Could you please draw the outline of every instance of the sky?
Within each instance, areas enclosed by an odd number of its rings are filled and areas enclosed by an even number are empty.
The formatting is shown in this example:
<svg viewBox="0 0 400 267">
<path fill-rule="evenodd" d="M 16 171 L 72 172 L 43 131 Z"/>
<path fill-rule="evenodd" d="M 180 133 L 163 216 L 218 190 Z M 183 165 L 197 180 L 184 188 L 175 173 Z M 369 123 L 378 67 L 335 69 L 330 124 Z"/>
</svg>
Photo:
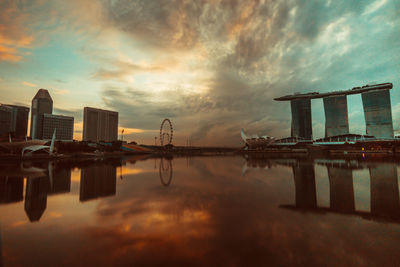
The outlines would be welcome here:
<svg viewBox="0 0 400 267">
<path fill-rule="evenodd" d="M 187 0 L 71 0 L 67 1 L 23 0 L 0 0 L 0 103 L 30 106 L 32 99 L 39 88 L 48 89 L 53 99 L 54 113 L 75 117 L 74 138 L 80 140 L 82 136 L 83 107 L 87 106 L 119 111 L 119 131 L 124 130 L 124 140 L 153 145 L 163 119 L 168 117 L 174 126 L 174 145 L 185 145 L 189 139 L 192 145 L 242 146 L 239 129 L 243 128 L 250 134 L 267 135 L 282 138 L 290 135 L 291 114 L 289 102 L 276 102 L 273 98 L 296 92 L 304 92 L 342 90 L 371 83 L 392 82 L 391 99 L 395 134 L 400 134 L 400 72 L 400 2 L 396 0 L 345 1 L 299 0 L 280 1 L 256 0 Z M 348 96 L 350 133 L 365 134 L 365 125 L 360 95 Z M 325 122 L 322 99 L 312 100 L 313 138 L 323 137 Z"/>
</svg>

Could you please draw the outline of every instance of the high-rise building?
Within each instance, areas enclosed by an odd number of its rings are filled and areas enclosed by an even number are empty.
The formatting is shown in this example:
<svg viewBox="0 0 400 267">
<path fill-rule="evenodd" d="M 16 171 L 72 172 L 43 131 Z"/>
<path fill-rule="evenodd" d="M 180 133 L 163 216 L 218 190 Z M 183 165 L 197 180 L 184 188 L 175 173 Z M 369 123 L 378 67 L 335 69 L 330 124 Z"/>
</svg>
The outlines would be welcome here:
<svg viewBox="0 0 400 267">
<path fill-rule="evenodd" d="M 307 140 L 312 140 L 312 130 L 311 107 L 311 99 L 295 99 L 291 101 L 292 120 L 291 137 L 298 137 L 303 138 Z"/>
<path fill-rule="evenodd" d="M 347 95 L 336 95 L 332 96 L 324 97 L 323 99 L 325 115 L 325 137 L 349 134 L 348 112 L 347 103 Z"/>
<path fill-rule="evenodd" d="M 12 137 L 19 138 L 25 138 L 27 135 L 28 122 L 29 112 L 29 107 L 20 106 L 16 105 L 8 105 L 8 104 L 4 106 L 11 108 L 12 110 L 10 130 Z"/>
<path fill-rule="evenodd" d="M 42 117 L 42 139 L 51 139 L 53 135 L 54 131 L 55 128 L 56 130 L 56 140 L 71 140 L 73 139 L 73 135 L 74 119 L 73 117 L 58 115 L 48 114 L 43 114 Z"/>
<path fill-rule="evenodd" d="M 53 101 L 47 89 L 40 89 L 32 100 L 31 117 L 31 121 L 30 134 L 33 139 L 43 139 L 43 114 L 52 114 L 53 106 Z"/>
<path fill-rule="evenodd" d="M 6 106 L 1 105 L 0 108 L 0 137 L 4 137 L 3 138 L 8 135 L 11 131 L 12 113 L 12 109 Z"/>
<path fill-rule="evenodd" d="M 118 139 L 118 112 L 99 109 L 89 107 L 85 107 L 84 109 L 83 138 L 84 141 L 94 141 L 92 142 L 104 141 L 108 142 L 110 141 L 114 141 Z"/>
<path fill-rule="evenodd" d="M 391 108 L 390 93 L 388 89 L 386 90 L 379 90 L 366 92 L 362 93 L 362 97 L 366 127 L 366 134 L 374 136 L 378 138 L 394 138 L 392 115 Z"/>
</svg>

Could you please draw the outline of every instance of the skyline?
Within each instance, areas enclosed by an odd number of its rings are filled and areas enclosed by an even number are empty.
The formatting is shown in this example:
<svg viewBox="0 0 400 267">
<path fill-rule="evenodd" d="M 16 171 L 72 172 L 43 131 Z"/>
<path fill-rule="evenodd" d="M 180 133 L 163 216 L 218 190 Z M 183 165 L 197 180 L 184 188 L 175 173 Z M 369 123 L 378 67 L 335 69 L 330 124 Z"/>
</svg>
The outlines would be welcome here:
<svg viewBox="0 0 400 267">
<path fill-rule="evenodd" d="M 400 8 L 400 2 L 383 0 L 356 2 L 289 1 L 284 3 L 276 1 L 204 1 L 198 2 L 176 1 L 167 2 L 147 1 L 21 1 L 5 1 L 0 4 L 0 95 L 1 103 L 29 105 L 38 88 L 48 89 L 54 101 L 54 114 L 75 116 L 74 138 L 81 141 L 83 107 L 90 106 L 118 111 L 120 115 L 120 130 L 125 129 L 124 140 L 152 144 L 163 119 L 170 118 L 176 130 L 174 144 L 185 145 L 188 135 L 194 145 L 237 145 L 240 141 L 240 128 L 245 128 L 248 133 L 264 134 L 280 138 L 290 136 L 290 106 L 277 102 L 273 98 L 296 92 L 323 92 L 346 89 L 371 83 L 392 82 L 393 86 L 391 93 L 394 134 L 400 134 L 400 95 L 398 91 L 400 63 L 400 16 L 396 13 Z M 360 96 L 348 96 L 350 133 L 365 134 L 365 124 Z M 312 101 L 312 119 L 314 138 L 323 137 L 325 123 L 322 100 Z"/>
</svg>

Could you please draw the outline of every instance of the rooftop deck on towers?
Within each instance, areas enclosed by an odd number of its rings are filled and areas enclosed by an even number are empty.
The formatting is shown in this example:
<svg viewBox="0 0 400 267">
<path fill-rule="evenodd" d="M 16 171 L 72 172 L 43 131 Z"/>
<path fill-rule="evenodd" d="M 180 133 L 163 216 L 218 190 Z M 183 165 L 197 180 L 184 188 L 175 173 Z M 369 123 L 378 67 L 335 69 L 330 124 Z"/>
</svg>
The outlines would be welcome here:
<svg viewBox="0 0 400 267">
<path fill-rule="evenodd" d="M 334 91 L 325 93 L 314 92 L 306 93 L 300 94 L 302 93 L 297 93 L 276 98 L 274 98 L 274 100 L 279 101 L 288 101 L 298 99 L 310 99 L 321 98 L 338 95 L 347 95 L 364 93 L 365 92 L 375 90 L 381 90 L 392 89 L 394 84 L 390 83 L 383 83 L 381 84 L 371 85 L 367 85 L 360 87 L 355 87 L 351 89 L 338 91 Z"/>
</svg>

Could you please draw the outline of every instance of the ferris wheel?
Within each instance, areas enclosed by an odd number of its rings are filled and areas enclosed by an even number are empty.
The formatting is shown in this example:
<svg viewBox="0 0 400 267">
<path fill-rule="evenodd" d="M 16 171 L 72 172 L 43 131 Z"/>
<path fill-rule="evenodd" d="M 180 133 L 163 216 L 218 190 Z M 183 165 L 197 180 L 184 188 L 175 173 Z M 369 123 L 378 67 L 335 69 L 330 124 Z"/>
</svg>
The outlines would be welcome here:
<svg viewBox="0 0 400 267">
<path fill-rule="evenodd" d="M 160 127 L 160 142 L 161 146 L 172 144 L 173 133 L 173 129 L 171 121 L 167 118 L 163 120 Z"/>
</svg>

